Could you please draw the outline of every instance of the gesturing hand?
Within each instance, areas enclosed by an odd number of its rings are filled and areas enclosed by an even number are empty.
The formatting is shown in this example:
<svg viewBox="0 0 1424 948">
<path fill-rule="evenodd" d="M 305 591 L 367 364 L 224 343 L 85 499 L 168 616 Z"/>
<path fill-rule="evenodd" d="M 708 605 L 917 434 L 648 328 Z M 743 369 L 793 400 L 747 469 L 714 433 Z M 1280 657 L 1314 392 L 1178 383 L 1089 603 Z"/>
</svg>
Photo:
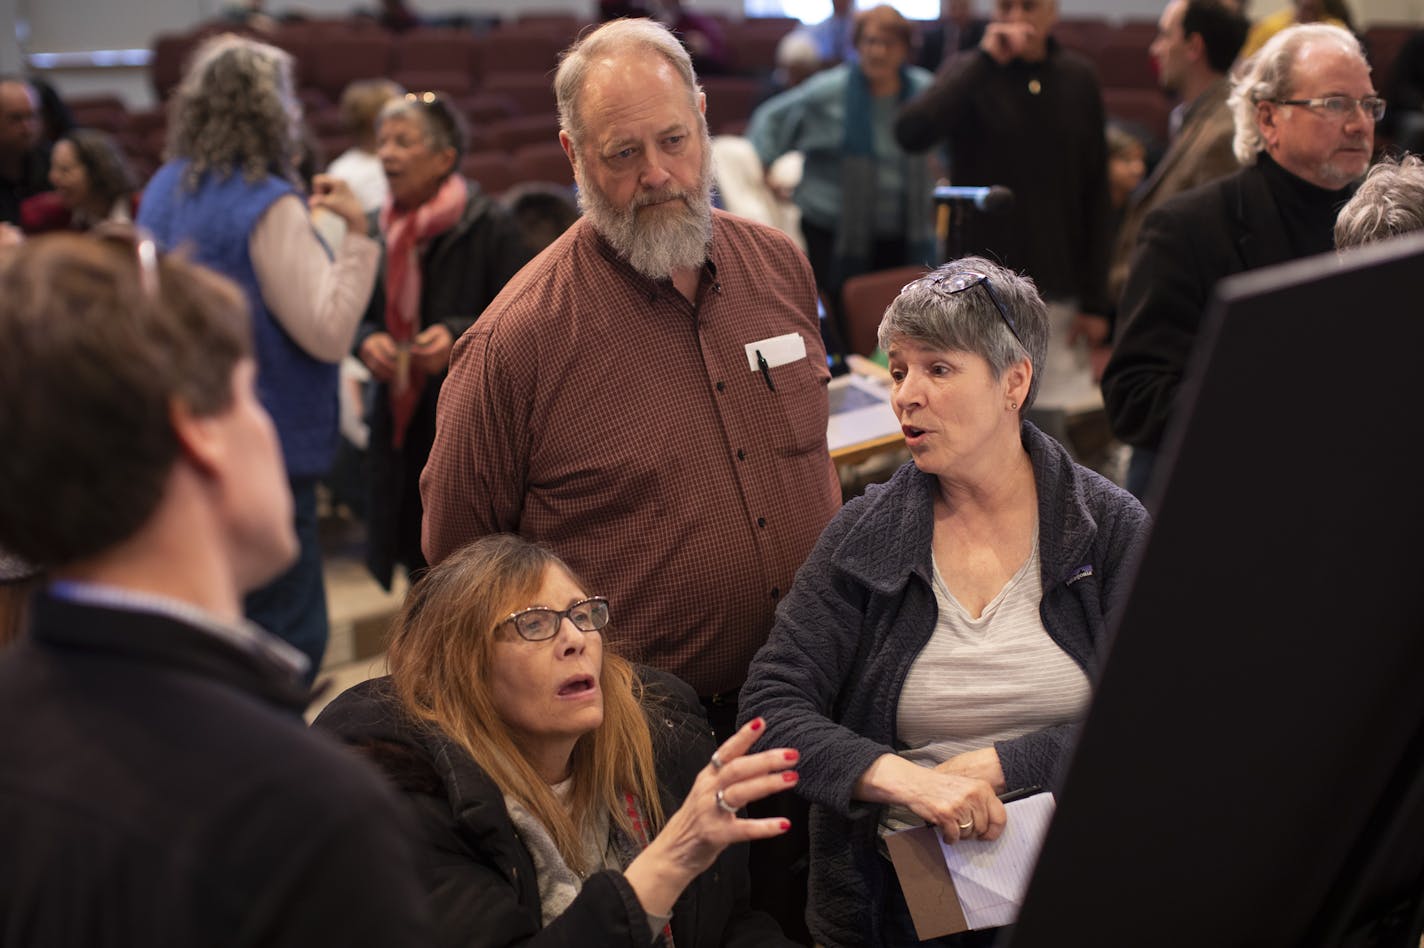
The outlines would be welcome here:
<svg viewBox="0 0 1424 948">
<path fill-rule="evenodd" d="M 715 753 L 697 777 L 683 803 L 644 852 L 624 872 L 647 911 L 666 916 L 680 893 L 696 876 L 708 869 L 728 845 L 779 835 L 790 828 L 789 821 L 778 818 L 748 819 L 737 814 L 745 804 L 795 786 L 798 774 L 789 769 L 800 756 L 794 749 L 777 748 L 746 756 L 748 750 L 763 731 L 764 723 L 759 717 L 738 730 Z"/>
<path fill-rule="evenodd" d="M 345 181 L 326 174 L 316 174 L 312 180 L 312 190 L 308 202 L 310 209 L 324 208 L 345 219 L 350 232 L 365 234 L 366 226 L 365 212 L 359 200 Z"/>
</svg>

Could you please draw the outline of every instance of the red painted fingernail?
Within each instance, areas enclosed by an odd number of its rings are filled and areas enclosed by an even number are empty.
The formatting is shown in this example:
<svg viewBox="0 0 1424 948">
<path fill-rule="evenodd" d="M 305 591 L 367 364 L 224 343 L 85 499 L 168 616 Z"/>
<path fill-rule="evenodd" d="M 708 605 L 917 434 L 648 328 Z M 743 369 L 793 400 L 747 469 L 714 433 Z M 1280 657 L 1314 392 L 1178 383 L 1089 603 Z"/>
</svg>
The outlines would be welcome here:
<svg viewBox="0 0 1424 948">
<path fill-rule="evenodd" d="M 764 723 L 762 718 L 755 718 L 750 724 L 751 731 L 758 731 L 762 729 Z"/>
<path fill-rule="evenodd" d="M 790 762 L 796 762 L 799 758 L 799 751 L 791 749 L 784 752 L 784 759 Z"/>
<path fill-rule="evenodd" d="M 782 773 L 782 779 L 788 783 L 794 783 L 799 779 L 799 775 L 794 771 L 786 771 Z"/>
<path fill-rule="evenodd" d="M 791 825 L 789 820 L 781 820 L 779 825 L 782 832 L 785 832 L 789 830 Z"/>
</svg>

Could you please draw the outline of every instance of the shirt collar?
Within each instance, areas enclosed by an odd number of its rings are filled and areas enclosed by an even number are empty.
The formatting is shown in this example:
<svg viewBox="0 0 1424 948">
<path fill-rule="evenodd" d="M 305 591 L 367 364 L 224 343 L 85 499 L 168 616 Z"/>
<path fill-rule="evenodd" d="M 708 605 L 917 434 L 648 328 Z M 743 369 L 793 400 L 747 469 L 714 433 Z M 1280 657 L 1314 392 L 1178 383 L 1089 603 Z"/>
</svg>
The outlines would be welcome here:
<svg viewBox="0 0 1424 948">
<path fill-rule="evenodd" d="M 109 585 L 73 580 L 57 580 L 50 585 L 49 592 L 54 598 L 79 604 L 132 612 L 150 613 L 172 619 L 197 629 L 245 653 L 263 657 L 295 676 L 305 676 L 311 663 L 303 653 L 245 618 L 230 622 L 190 603 L 157 594 L 141 592 Z"/>
</svg>

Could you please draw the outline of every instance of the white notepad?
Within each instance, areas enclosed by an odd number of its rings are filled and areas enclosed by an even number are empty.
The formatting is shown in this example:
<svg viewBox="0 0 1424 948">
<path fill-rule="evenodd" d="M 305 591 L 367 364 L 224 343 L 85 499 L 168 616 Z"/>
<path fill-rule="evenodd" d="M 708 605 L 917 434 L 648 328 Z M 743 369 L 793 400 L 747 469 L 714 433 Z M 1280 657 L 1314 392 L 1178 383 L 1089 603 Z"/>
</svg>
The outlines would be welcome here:
<svg viewBox="0 0 1424 948">
<path fill-rule="evenodd" d="M 969 928 L 980 929 L 1011 924 L 1016 918 L 1055 806 L 1053 794 L 1045 792 L 1006 804 L 1007 825 L 1000 837 L 992 842 L 975 839 L 940 845 Z"/>
</svg>

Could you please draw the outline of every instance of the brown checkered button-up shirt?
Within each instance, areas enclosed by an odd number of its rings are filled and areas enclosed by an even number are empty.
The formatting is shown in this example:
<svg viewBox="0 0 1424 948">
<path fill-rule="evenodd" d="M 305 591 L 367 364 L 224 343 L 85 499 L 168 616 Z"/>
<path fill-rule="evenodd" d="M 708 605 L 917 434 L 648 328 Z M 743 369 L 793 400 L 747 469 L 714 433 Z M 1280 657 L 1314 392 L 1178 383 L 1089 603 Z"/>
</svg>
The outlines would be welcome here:
<svg viewBox="0 0 1424 948">
<path fill-rule="evenodd" d="M 456 344 L 439 404 L 436 441 L 422 479 L 425 553 L 432 563 L 481 535 L 512 531 L 555 548 L 594 593 L 610 597 L 613 615 L 607 640 L 621 655 L 669 670 L 707 696 L 740 687 L 750 660 L 771 629 L 775 607 L 841 499 L 826 444 L 828 373 L 817 322 L 813 276 L 804 257 L 784 234 L 719 212 L 695 305 L 679 294 L 669 281 L 653 282 L 635 271 L 582 219 L 516 276 Z M 744 345 L 795 332 L 805 341 L 806 358 L 769 368 L 774 391 L 761 372 L 749 368 Z"/>
</svg>

